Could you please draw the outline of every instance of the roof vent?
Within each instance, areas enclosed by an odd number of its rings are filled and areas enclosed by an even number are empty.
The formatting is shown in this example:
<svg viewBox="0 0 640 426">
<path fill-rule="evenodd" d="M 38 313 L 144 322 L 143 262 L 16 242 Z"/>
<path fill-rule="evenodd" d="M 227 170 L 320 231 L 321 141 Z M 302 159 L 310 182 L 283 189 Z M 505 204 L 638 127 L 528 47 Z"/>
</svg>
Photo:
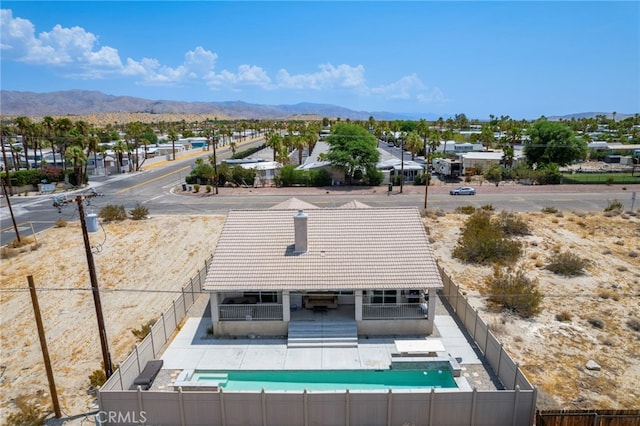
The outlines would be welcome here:
<svg viewBox="0 0 640 426">
<path fill-rule="evenodd" d="M 301 209 L 293 216 L 294 220 L 295 244 L 294 253 L 303 253 L 307 252 L 308 248 L 308 244 L 307 221 L 308 215 Z"/>
</svg>

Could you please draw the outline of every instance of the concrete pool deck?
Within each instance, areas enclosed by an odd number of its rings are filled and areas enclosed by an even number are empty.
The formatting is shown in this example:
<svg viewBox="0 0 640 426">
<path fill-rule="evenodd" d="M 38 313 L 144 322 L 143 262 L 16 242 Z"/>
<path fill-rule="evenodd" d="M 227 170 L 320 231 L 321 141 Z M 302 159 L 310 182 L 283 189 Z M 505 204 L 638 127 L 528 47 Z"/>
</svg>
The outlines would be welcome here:
<svg viewBox="0 0 640 426">
<path fill-rule="evenodd" d="M 161 357 L 165 364 L 151 389 L 173 391 L 171 384 L 182 370 L 287 370 L 388 369 L 391 363 L 392 353 L 397 353 L 395 340 L 409 340 L 428 336 L 371 337 L 359 336 L 357 348 L 288 348 L 286 338 L 274 338 L 264 337 L 228 339 L 211 338 L 206 332 L 211 323 L 209 316 L 189 317 Z M 446 350 L 438 355 L 445 356 L 449 354 L 458 361 L 462 369 L 461 377 L 465 378 L 471 388 L 495 390 L 501 388 L 490 369 L 486 368 L 476 351 L 456 322 L 438 302 L 434 333 L 427 337 L 440 340 Z"/>
</svg>

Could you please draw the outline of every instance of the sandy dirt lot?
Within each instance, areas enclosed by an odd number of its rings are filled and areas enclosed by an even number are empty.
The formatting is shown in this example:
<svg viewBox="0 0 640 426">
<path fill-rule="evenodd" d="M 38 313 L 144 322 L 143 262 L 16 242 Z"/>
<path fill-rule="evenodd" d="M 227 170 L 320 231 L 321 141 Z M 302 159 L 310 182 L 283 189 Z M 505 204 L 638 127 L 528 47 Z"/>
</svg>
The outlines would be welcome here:
<svg viewBox="0 0 640 426">
<path fill-rule="evenodd" d="M 541 314 L 525 320 L 507 312 L 496 312 L 490 308 L 485 297 L 485 278 L 493 274 L 492 266 L 475 266 L 461 263 L 450 255 L 460 236 L 460 230 L 468 216 L 453 214 L 427 219 L 427 223 L 439 263 L 466 292 L 468 299 L 503 344 L 505 349 L 520 365 L 531 382 L 539 388 L 538 406 L 542 409 L 567 409 L 606 408 L 617 409 L 640 408 L 640 330 L 634 330 L 626 323 L 630 320 L 640 321 L 640 216 L 622 215 L 607 217 L 602 213 L 584 214 L 559 211 L 555 214 L 533 213 L 520 215 L 529 225 L 532 235 L 520 238 L 524 244 L 524 255 L 519 264 L 526 269 L 528 277 L 536 279 L 544 296 Z M 585 275 L 569 278 L 555 275 L 544 267 L 559 253 L 569 251 L 589 261 Z M 599 371 L 588 370 L 585 366 L 588 360 L 593 360 L 603 368 Z M 557 321 L 556 314 L 569 313 L 570 321 Z M 590 320 L 600 320 L 603 324 L 602 329 L 591 325 Z"/>
<path fill-rule="evenodd" d="M 32 251 L 30 245 L 14 257 L 2 259 L 0 315 L 1 350 L 0 358 L 1 412 L 13 408 L 13 398 L 24 393 L 49 405 L 49 390 L 26 277 L 31 274 L 38 290 L 38 297 L 62 412 L 70 416 L 86 413 L 95 400 L 89 393 L 89 375 L 101 366 L 102 357 L 89 276 L 80 222 L 75 221 L 62 228 L 54 228 L 37 235 L 38 248 Z M 90 233 L 91 244 L 101 248 L 94 256 L 111 355 L 114 363 L 121 363 L 132 350 L 136 340 L 131 331 L 158 317 L 177 296 L 177 292 L 193 277 L 213 251 L 224 220 L 223 216 L 158 216 L 142 221 L 129 220 L 104 225 L 105 232 Z"/>
<path fill-rule="evenodd" d="M 543 312 L 534 318 L 525 320 L 489 309 L 483 296 L 483 278 L 493 273 L 491 268 L 461 264 L 450 256 L 467 216 L 450 213 L 433 215 L 425 220 L 439 262 L 466 291 L 470 299 L 533 383 L 540 388 L 540 401 L 544 408 L 640 408 L 640 392 L 637 385 L 640 374 L 640 333 L 629 328 L 626 323 L 630 319 L 640 319 L 640 257 L 635 257 L 640 251 L 640 217 L 629 215 L 606 217 L 600 213 L 587 215 L 566 212 L 554 214 L 533 213 L 521 215 L 531 225 L 532 235 L 522 238 L 526 247 L 522 263 L 538 281 L 544 293 Z M 67 227 L 51 229 L 37 236 L 37 248 L 28 247 L 1 262 L 0 324 L 1 342 L 0 366 L 2 393 L 0 409 L 4 413 L 14 408 L 13 400 L 20 394 L 25 394 L 48 406 L 48 388 L 26 278 L 32 274 L 36 285 L 60 400 L 65 416 L 76 416 L 90 411 L 95 399 L 89 392 L 89 374 L 100 367 L 101 352 L 84 248 L 79 222 L 71 222 Z M 101 250 L 94 255 L 112 357 L 115 363 L 121 362 L 132 350 L 136 339 L 130 331 L 158 316 L 176 296 L 176 292 L 204 265 L 204 261 L 213 251 L 224 220 L 222 216 L 153 216 L 147 220 L 105 224 L 105 233 L 91 234 L 91 242 Z M 558 277 L 543 268 L 553 255 L 563 250 L 570 250 L 591 261 L 585 275 L 573 278 Z M 587 371 L 585 365 L 590 358 L 602 366 L 602 371 Z M 570 313 L 571 321 L 559 322 L 554 317 L 561 312 Z M 599 319 L 605 323 L 601 330 L 590 325 L 589 319 Z"/>
</svg>

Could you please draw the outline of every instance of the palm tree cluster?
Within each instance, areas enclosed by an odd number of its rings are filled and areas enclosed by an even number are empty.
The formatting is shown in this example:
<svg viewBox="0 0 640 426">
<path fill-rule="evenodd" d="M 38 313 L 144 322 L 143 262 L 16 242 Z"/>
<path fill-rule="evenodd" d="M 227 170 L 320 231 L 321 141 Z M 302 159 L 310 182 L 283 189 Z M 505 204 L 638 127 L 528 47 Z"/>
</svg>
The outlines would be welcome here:
<svg viewBox="0 0 640 426">
<path fill-rule="evenodd" d="M 175 159 L 175 143 L 182 137 L 203 136 L 207 138 L 207 149 L 213 149 L 215 158 L 217 147 L 229 146 L 235 154 L 237 144 L 250 136 L 265 134 L 266 145 L 273 150 L 273 159 L 281 164 L 302 163 L 305 150 L 311 154 L 322 128 L 344 122 L 361 126 L 381 141 L 403 147 L 414 158 L 419 155 L 424 156 L 429 164 L 437 148 L 443 144 L 445 156 L 449 141 L 480 143 L 485 150 L 497 148 L 504 152 L 503 167 L 510 168 L 514 159 L 514 146 L 523 142 L 535 122 L 547 119 L 543 117 L 536 121 L 515 120 L 507 115 L 498 116 L 490 115 L 488 120 L 469 119 L 462 112 L 446 119 L 441 117 L 436 120 L 375 120 L 372 115 L 368 120 L 357 121 L 325 118 L 321 120 L 219 120 L 207 117 L 200 121 L 188 122 L 184 121 L 147 123 L 137 122 L 122 123 L 116 122 L 99 127 L 82 120 L 73 121 L 70 117 L 44 117 L 38 120 L 23 116 L 3 121 L 0 130 L 2 145 L 4 170 L 45 167 L 43 149 L 49 152 L 54 166 L 61 165 L 63 169 L 73 169 L 75 176 L 86 176 L 88 160 L 92 155 L 95 161 L 110 150 L 121 172 L 126 157 L 131 171 L 137 171 L 144 163 L 149 145 L 155 145 L 160 138 L 169 140 L 173 146 L 172 159 Z M 640 118 L 638 114 L 619 119 L 615 113 L 586 118 L 559 119 L 559 123 L 569 128 L 584 142 L 590 141 L 594 132 L 598 132 L 600 140 L 628 143 L 640 143 Z M 13 161 L 10 165 L 5 151 L 10 152 Z M 297 151 L 297 158 L 292 161 L 289 155 Z"/>
</svg>

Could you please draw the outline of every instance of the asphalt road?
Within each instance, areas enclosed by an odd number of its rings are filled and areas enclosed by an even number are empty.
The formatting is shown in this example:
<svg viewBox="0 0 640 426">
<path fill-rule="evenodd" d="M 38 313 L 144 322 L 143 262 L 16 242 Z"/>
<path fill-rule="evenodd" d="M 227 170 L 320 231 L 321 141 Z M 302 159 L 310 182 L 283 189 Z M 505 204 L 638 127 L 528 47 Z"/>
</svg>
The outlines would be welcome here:
<svg viewBox="0 0 640 426">
<path fill-rule="evenodd" d="M 188 191 L 182 191 L 182 184 L 196 157 L 164 163 L 160 166 L 139 172 L 105 177 L 90 177 L 90 186 L 104 196 L 87 199 L 86 208 L 87 213 L 98 213 L 101 208 L 109 204 L 124 205 L 127 211 L 140 204 L 148 208 L 151 214 L 225 214 L 231 209 L 266 209 L 293 197 L 321 207 L 337 207 L 355 200 L 374 207 L 423 207 L 425 199 L 424 187 L 405 185 L 401 194 L 396 186 L 390 194 L 385 186 L 371 188 L 347 187 L 315 188 L 220 188 L 218 195 L 194 194 Z M 456 207 L 469 204 L 478 207 L 489 204 L 493 205 L 494 209 L 521 212 L 539 212 L 543 207 L 552 206 L 565 211 L 602 211 L 612 199 L 620 200 L 627 209 L 631 209 L 632 193 L 640 191 L 640 185 L 626 185 L 626 190 L 622 185 L 605 186 L 585 185 L 537 186 L 507 185 L 496 187 L 490 184 L 476 187 L 478 194 L 474 196 L 452 196 L 448 194 L 451 185 L 429 186 L 428 208 L 453 211 Z M 20 235 L 31 235 L 53 226 L 59 217 L 69 221 L 78 220 L 77 204 L 73 202 L 60 209 L 53 207 L 51 196 L 40 196 L 28 197 L 14 196 L 9 199 Z M 0 241 L 2 246 L 16 237 L 6 200 L 3 196 L 1 204 L 1 226 Z M 217 149 L 220 160 L 231 156 L 228 148 Z M 264 142 L 260 139 L 242 144 L 242 150 Z M 67 197 L 73 199 L 79 194 L 87 194 L 85 190 L 67 193 Z M 211 151 L 201 153 L 203 157 L 210 155 Z M 636 210 L 640 204 L 639 199 L 634 206 Z"/>
</svg>

